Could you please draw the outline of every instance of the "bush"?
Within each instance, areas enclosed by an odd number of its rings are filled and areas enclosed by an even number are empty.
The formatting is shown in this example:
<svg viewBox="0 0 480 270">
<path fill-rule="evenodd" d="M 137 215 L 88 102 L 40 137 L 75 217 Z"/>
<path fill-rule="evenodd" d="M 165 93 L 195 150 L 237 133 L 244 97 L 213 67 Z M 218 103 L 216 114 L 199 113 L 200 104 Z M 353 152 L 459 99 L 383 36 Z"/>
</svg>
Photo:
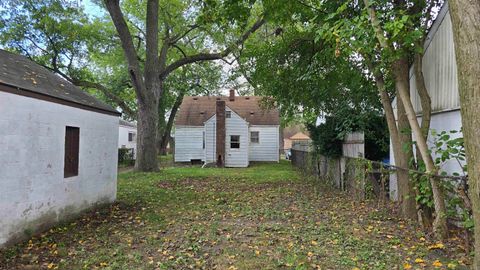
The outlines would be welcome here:
<svg viewBox="0 0 480 270">
<path fill-rule="evenodd" d="M 308 130 L 310 131 L 311 137 L 315 151 L 320 154 L 326 157 L 336 158 L 342 155 L 342 140 L 338 138 L 338 132 L 334 118 L 330 117 L 327 117 L 325 123 L 320 124 L 319 126 L 309 125 Z"/>
<path fill-rule="evenodd" d="M 118 162 L 119 164 L 132 165 L 134 164 L 134 149 L 132 148 L 119 148 L 118 151 Z"/>
<path fill-rule="evenodd" d="M 320 124 L 319 126 L 311 125 L 308 126 L 315 151 L 319 154 L 327 157 L 336 158 L 342 156 L 342 143 L 344 138 L 348 133 L 356 131 L 364 131 L 365 139 L 365 158 L 372 160 L 379 161 L 389 156 L 389 136 L 386 121 L 383 116 L 374 113 L 359 115 L 351 113 L 346 115 L 341 114 L 334 116 L 327 116 L 324 123 Z"/>
</svg>

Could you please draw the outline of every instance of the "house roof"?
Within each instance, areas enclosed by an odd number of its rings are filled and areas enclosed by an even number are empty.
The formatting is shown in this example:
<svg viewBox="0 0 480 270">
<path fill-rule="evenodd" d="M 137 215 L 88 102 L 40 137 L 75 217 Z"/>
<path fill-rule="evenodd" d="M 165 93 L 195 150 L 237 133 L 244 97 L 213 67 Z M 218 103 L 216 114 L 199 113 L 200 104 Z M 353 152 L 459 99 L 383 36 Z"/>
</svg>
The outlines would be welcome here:
<svg viewBox="0 0 480 270">
<path fill-rule="evenodd" d="M 225 101 L 226 105 L 244 119 L 251 125 L 279 125 L 280 123 L 279 112 L 277 108 L 265 109 L 261 108 L 259 103 L 262 97 L 256 96 L 236 96 L 234 101 L 230 101 L 229 97 L 223 96 L 216 97 L 214 96 L 185 96 L 176 117 L 175 121 L 175 125 L 180 126 L 203 126 L 205 121 L 206 121 L 215 114 L 216 108 L 216 101 L 221 100 Z"/>
<path fill-rule="evenodd" d="M 100 101 L 66 80 L 44 67 L 34 62 L 23 56 L 8 52 L 4 50 L 0 50 L 0 85 L 5 86 L 0 89 L 12 93 L 55 102 L 70 106 L 93 110 L 97 112 L 119 115 L 121 114 L 110 106 Z"/>
<path fill-rule="evenodd" d="M 302 132 L 297 132 L 297 133 L 290 137 L 289 139 L 292 140 L 310 140 L 310 137 L 305 134 Z"/>
<path fill-rule="evenodd" d="M 136 128 L 137 128 L 137 127 L 136 123 L 131 122 L 121 119 L 119 119 L 119 124 L 125 126 Z"/>
<path fill-rule="evenodd" d="M 287 139 L 296 134 L 297 133 L 301 132 L 309 136 L 309 134 L 304 125 L 300 124 L 294 124 L 292 125 L 291 125 L 284 127 L 282 131 L 283 137 Z"/>
</svg>

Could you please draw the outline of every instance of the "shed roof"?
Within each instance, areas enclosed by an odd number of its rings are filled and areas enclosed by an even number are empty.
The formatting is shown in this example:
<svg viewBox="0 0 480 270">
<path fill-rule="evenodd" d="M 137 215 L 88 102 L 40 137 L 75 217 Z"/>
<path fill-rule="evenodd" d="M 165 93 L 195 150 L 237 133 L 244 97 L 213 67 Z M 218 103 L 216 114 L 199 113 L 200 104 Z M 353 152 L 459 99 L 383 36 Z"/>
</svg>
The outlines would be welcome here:
<svg viewBox="0 0 480 270">
<path fill-rule="evenodd" d="M 280 123 L 279 112 L 277 108 L 265 109 L 260 106 L 260 101 L 262 97 L 256 96 L 236 96 L 234 101 L 230 101 L 228 96 L 185 96 L 176 117 L 175 121 L 175 125 L 180 126 L 203 126 L 205 121 L 206 121 L 215 114 L 216 108 L 216 101 L 221 100 L 225 101 L 227 107 L 228 107 L 237 113 L 251 125 L 279 125 Z"/>
<path fill-rule="evenodd" d="M 133 122 L 131 122 L 121 119 L 119 119 L 119 125 L 128 126 L 128 127 L 137 128 L 137 124 Z"/>
<path fill-rule="evenodd" d="M 23 56 L 8 52 L 4 50 L 0 50 L 0 85 L 7 86 L 0 89 L 16 94 L 52 101 L 62 100 L 62 104 L 88 109 L 93 109 L 98 112 L 120 115 L 120 113 L 110 106 L 102 102 L 66 80 L 44 67 Z"/>
<path fill-rule="evenodd" d="M 289 139 L 292 140 L 310 140 L 310 137 L 305 134 L 302 132 L 297 132 L 297 133 L 290 137 Z"/>
</svg>

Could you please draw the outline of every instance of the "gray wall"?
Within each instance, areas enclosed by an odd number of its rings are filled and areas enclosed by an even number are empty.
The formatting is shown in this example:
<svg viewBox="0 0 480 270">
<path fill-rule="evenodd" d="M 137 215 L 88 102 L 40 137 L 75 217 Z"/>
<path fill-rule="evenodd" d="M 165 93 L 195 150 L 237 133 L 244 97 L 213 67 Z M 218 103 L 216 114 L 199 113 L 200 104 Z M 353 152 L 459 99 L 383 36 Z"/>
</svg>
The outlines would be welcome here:
<svg viewBox="0 0 480 270">
<path fill-rule="evenodd" d="M 34 232 L 48 227 L 56 222 L 73 215 L 96 204 L 112 202 L 116 197 L 117 165 L 118 117 L 84 110 L 12 94 L 0 92 L 0 234 L 0 246 L 8 241 L 25 237 L 25 232 Z M 64 164 L 65 126 L 80 127 L 79 160 L 79 176 L 64 178 Z"/>
</svg>

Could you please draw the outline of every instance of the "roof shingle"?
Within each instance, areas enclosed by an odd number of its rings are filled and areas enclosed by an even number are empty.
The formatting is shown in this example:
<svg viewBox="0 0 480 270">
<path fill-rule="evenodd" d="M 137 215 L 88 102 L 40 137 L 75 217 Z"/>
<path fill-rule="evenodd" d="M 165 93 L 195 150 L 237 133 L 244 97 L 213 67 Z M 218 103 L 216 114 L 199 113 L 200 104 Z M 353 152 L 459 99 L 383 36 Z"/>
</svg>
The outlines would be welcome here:
<svg viewBox="0 0 480 270">
<path fill-rule="evenodd" d="M 259 103 L 262 97 L 256 96 L 236 96 L 234 101 L 229 101 L 229 97 L 225 96 L 221 96 L 217 97 L 213 96 L 185 96 L 176 117 L 175 121 L 175 125 L 180 126 L 203 126 L 205 121 L 206 121 L 215 114 L 216 100 L 224 100 L 227 106 L 252 125 L 279 125 L 280 123 L 279 112 L 277 108 L 265 109 L 261 108 Z"/>
<path fill-rule="evenodd" d="M 23 56 L 8 52 L 0 49 L 0 84 L 10 86 L 46 96 L 55 98 L 89 107 L 116 114 L 121 114 L 110 106 L 104 103 L 82 90 L 78 87 L 67 81 L 46 68 L 38 64 Z"/>
</svg>

